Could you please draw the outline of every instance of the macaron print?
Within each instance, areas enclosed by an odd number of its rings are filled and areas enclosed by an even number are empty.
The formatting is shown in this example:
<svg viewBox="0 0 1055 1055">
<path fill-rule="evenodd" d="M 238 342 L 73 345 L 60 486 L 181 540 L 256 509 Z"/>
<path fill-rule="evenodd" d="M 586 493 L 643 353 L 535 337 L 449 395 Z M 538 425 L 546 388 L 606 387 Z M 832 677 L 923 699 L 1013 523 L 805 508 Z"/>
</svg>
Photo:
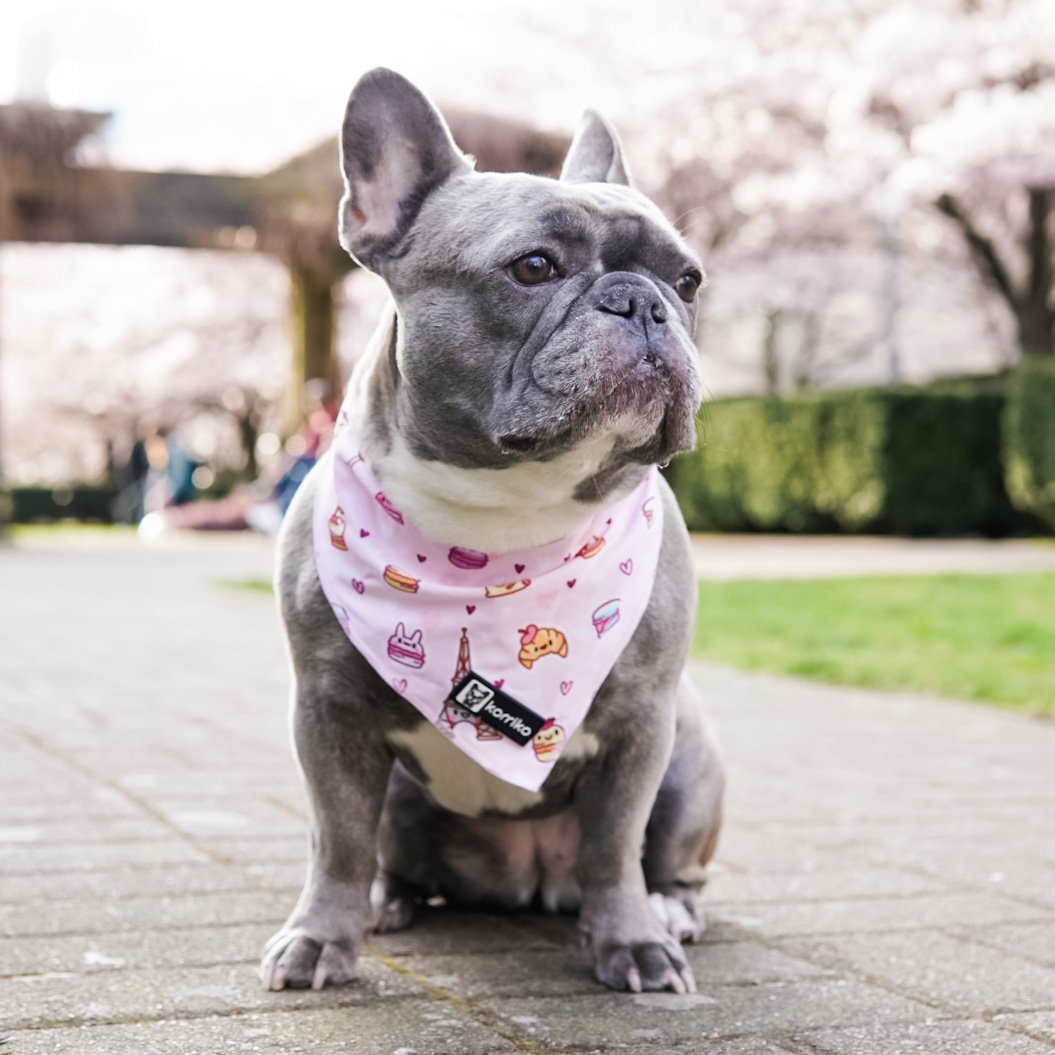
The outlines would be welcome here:
<svg viewBox="0 0 1055 1055">
<path fill-rule="evenodd" d="M 529 587 L 531 583 L 531 579 L 525 579 L 514 582 L 486 587 L 484 593 L 486 598 L 496 598 L 506 596 L 520 591 Z"/>
<path fill-rule="evenodd" d="M 594 535 L 574 554 L 578 557 L 586 559 L 590 559 L 598 554 L 605 544 L 605 540 L 602 536 Z"/>
<path fill-rule="evenodd" d="M 488 556 L 483 552 L 456 546 L 449 549 L 448 560 L 454 567 L 465 570 L 478 570 L 484 568 L 488 562 Z"/>
<path fill-rule="evenodd" d="M 606 602 L 595 609 L 592 615 L 592 623 L 599 639 L 620 621 L 619 597 Z"/>
<path fill-rule="evenodd" d="M 418 593 L 420 581 L 395 568 L 391 565 L 387 565 L 384 570 L 383 577 L 385 583 L 394 589 L 409 593 Z"/>
</svg>

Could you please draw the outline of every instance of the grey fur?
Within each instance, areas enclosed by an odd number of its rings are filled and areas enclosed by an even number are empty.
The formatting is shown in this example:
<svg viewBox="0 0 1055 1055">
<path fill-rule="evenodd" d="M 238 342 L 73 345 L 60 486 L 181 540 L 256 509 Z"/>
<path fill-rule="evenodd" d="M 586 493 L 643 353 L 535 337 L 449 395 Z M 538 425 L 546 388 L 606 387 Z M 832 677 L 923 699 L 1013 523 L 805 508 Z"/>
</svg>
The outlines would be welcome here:
<svg viewBox="0 0 1055 1055">
<path fill-rule="evenodd" d="M 631 185 L 629 175 L 618 136 L 614 129 L 601 114 L 589 109 L 583 115 L 561 171 L 560 180 L 570 182 L 598 182 Z"/>
<path fill-rule="evenodd" d="M 607 464 L 576 486 L 584 511 L 633 487 L 650 465 L 692 445 L 700 387 L 691 335 L 696 312 L 673 289 L 679 276 L 700 264 L 655 206 L 628 187 L 617 139 L 600 117 L 588 115 L 568 157 L 566 180 L 474 173 L 455 148 L 440 117 L 418 91 L 391 71 L 374 71 L 353 90 L 341 140 L 347 190 L 341 211 L 342 244 L 386 279 L 395 301 L 351 383 L 365 416 L 357 425 L 364 452 L 380 473 L 397 438 L 421 460 L 468 468 L 505 468 L 553 458 L 587 437 L 612 437 Z M 292 659 L 295 748 L 310 791 L 313 819 L 310 873 L 293 914 L 266 947 L 260 974 L 269 989 L 335 983 L 353 979 L 361 938 L 370 924 L 369 889 L 379 867 L 382 928 L 407 925 L 419 896 L 519 906 L 539 895 L 554 907 L 579 909 L 599 980 L 616 989 L 687 989 L 694 985 L 678 939 L 699 933 L 694 897 L 720 825 L 722 774 L 708 729 L 683 672 L 697 600 L 687 533 L 671 492 L 662 485 L 665 523 L 659 569 L 647 610 L 629 645 L 596 696 L 582 728 L 600 744 L 596 754 L 559 758 L 536 804 L 511 816 L 460 817 L 430 798 L 427 774 L 409 750 L 392 742 L 393 731 L 415 729 L 424 720 L 362 658 L 341 631 L 319 586 L 312 551 L 313 474 L 298 492 L 281 533 L 277 586 Z M 561 826 L 567 819 L 580 839 L 574 877 L 511 873 L 499 847 L 516 825 Z M 561 278 L 539 286 L 517 286 L 506 267 L 536 249 L 560 258 Z M 649 907 L 648 891 L 683 905 L 690 929 L 666 929 Z"/>
<path fill-rule="evenodd" d="M 339 209 L 339 235 L 342 246 L 368 268 L 374 259 L 390 251 L 407 232 L 427 194 L 456 171 L 469 171 L 472 163 L 458 150 L 443 119 L 422 94 L 399 75 L 387 69 L 377 69 L 362 77 L 349 99 L 341 135 L 341 164 L 345 190 Z M 392 219 L 393 223 L 378 227 L 378 215 Z"/>
</svg>

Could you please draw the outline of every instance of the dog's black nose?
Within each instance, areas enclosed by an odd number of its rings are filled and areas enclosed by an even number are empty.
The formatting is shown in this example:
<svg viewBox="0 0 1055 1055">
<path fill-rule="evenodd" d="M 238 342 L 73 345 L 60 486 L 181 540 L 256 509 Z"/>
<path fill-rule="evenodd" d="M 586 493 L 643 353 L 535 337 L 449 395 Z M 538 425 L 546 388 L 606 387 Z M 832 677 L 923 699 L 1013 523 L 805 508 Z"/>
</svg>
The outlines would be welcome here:
<svg viewBox="0 0 1055 1055">
<path fill-rule="evenodd" d="M 658 294 L 653 292 L 640 282 L 617 282 L 606 288 L 596 304 L 597 310 L 629 319 L 638 317 L 644 322 L 646 312 L 654 323 L 661 324 L 667 321 L 667 308 Z"/>
<path fill-rule="evenodd" d="M 655 368 L 662 367 L 664 357 L 660 349 L 664 343 L 663 337 L 667 334 L 668 307 L 656 286 L 645 277 L 626 272 L 607 274 L 598 281 L 593 290 L 594 307 L 602 313 L 624 319 L 626 351 L 637 356 L 643 362 Z"/>
</svg>

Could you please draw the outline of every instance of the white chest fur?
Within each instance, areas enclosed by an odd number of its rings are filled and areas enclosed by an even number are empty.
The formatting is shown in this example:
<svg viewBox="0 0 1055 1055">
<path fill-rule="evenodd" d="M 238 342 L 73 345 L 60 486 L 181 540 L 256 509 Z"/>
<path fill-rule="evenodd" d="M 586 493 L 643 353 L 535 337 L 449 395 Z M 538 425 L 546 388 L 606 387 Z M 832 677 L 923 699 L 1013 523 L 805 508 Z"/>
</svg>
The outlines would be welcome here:
<svg viewBox="0 0 1055 1055">
<path fill-rule="evenodd" d="M 464 816 L 477 817 L 487 813 L 515 816 L 543 801 L 544 791 L 530 791 L 510 784 L 490 774 L 471 760 L 433 725 L 423 721 L 411 730 L 396 730 L 387 737 L 391 745 L 397 752 L 410 754 L 425 778 L 428 792 L 441 807 Z M 569 739 L 561 757 L 568 760 L 590 758 L 597 754 L 600 744 L 596 736 L 580 729 Z"/>
<path fill-rule="evenodd" d="M 389 498 L 425 535 L 487 552 L 498 552 L 542 545 L 556 540 L 582 523 L 596 508 L 572 497 L 579 483 L 596 473 L 611 453 L 616 438 L 611 434 L 594 437 L 547 462 L 527 462 L 504 469 L 464 469 L 438 462 L 418 460 L 396 433 L 391 450 L 374 466 Z"/>
</svg>

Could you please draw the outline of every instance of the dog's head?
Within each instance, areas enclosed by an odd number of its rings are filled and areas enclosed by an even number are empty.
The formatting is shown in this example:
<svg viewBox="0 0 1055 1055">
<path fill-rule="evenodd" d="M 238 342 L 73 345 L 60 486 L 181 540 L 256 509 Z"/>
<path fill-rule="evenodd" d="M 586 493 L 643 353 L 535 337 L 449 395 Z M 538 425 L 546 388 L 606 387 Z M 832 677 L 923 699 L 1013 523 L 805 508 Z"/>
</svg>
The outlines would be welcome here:
<svg viewBox="0 0 1055 1055">
<path fill-rule="evenodd" d="M 456 146 L 439 113 L 415 87 L 394 72 L 380 68 L 362 77 L 350 96 L 342 131 L 342 164 L 345 186 L 340 213 L 340 243 L 363 265 L 385 278 L 396 304 L 398 337 L 393 355 L 395 420 L 417 455 L 467 468 L 501 468 L 524 461 L 546 461 L 584 441 L 609 442 L 606 467 L 659 462 L 693 446 L 700 387 L 693 333 L 702 269 L 695 255 L 654 204 L 630 186 L 617 135 L 599 115 L 588 111 L 571 145 L 559 180 L 521 174 L 478 173 Z"/>
</svg>

